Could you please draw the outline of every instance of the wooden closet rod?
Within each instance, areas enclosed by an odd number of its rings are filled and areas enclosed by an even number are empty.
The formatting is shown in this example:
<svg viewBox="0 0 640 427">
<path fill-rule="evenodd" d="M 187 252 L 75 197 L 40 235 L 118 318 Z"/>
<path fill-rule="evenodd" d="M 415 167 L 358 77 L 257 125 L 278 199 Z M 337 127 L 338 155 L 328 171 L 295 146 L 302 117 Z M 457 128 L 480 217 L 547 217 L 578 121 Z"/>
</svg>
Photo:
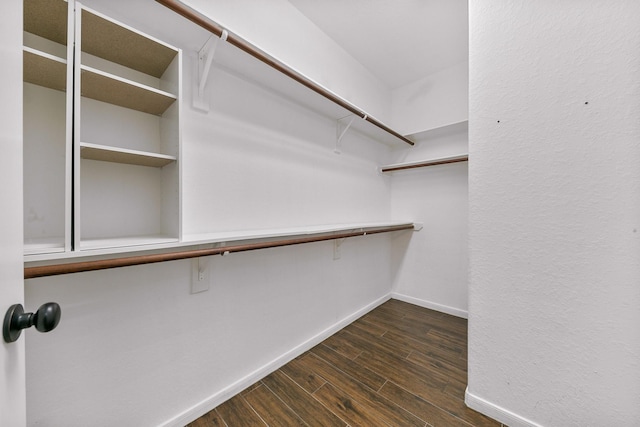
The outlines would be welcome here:
<svg viewBox="0 0 640 427">
<path fill-rule="evenodd" d="M 389 172 L 402 170 L 416 168 L 431 166 L 453 163 L 460 162 L 464 162 L 468 161 L 468 156 L 461 156 L 461 157 L 439 160 L 428 161 L 403 165 L 385 167 L 381 168 L 381 172 Z"/>
<path fill-rule="evenodd" d="M 396 132 L 377 120 L 367 115 L 350 104 L 311 80 L 272 57 L 263 52 L 245 40 L 229 32 L 226 41 L 273 68 L 285 75 L 344 108 L 350 112 L 362 118 L 386 132 L 408 144 L 413 146 L 414 142 Z M 176 0 L 156 0 L 156 1 L 219 37 L 222 36 L 223 28 L 219 25 L 204 15 L 187 7 Z"/>
<path fill-rule="evenodd" d="M 405 224 L 401 225 L 373 228 L 366 231 L 344 232 L 327 235 L 328 234 L 264 242 L 250 243 L 204 249 L 193 249 L 156 254 L 132 256 L 110 259 L 75 262 L 60 264 L 29 267 L 24 267 L 24 279 L 28 279 L 42 277 L 90 271 L 146 264 L 216 255 L 224 255 L 228 253 L 239 252 L 309 243 L 382 233 L 405 230 L 414 229 L 413 224 Z"/>
</svg>

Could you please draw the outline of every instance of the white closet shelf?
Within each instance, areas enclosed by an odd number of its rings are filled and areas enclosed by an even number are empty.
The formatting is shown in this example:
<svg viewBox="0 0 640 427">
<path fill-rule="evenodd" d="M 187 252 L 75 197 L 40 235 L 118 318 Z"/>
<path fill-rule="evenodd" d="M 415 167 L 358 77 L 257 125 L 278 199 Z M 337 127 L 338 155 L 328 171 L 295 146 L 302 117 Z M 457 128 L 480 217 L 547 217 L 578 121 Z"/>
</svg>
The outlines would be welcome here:
<svg viewBox="0 0 640 427">
<path fill-rule="evenodd" d="M 399 163 L 381 166 L 380 171 L 384 173 L 416 168 L 439 165 L 468 161 L 468 154 L 460 154 L 460 155 L 436 158 L 418 161 Z"/>
<path fill-rule="evenodd" d="M 152 76 L 160 79 L 178 53 L 177 50 L 158 40 L 142 34 L 136 30 L 121 23 L 116 24 L 104 15 L 83 7 L 82 12 L 82 51 Z"/>
<path fill-rule="evenodd" d="M 178 239 L 174 237 L 163 235 L 147 235 L 143 236 L 128 236 L 113 238 L 103 238 L 83 239 L 80 243 L 80 251 L 94 251 L 99 252 L 104 251 L 113 252 L 113 248 L 146 246 L 151 245 L 160 245 L 174 243 L 178 242 Z"/>
<path fill-rule="evenodd" d="M 224 69 L 262 87 L 272 91 L 295 103 L 331 119 L 337 120 L 350 116 L 356 117 L 351 128 L 376 141 L 392 146 L 403 144 L 414 145 L 414 142 L 391 128 L 349 101 L 333 92 L 312 79 L 237 35 L 229 32 L 206 15 L 176 0 L 156 0 L 161 4 L 193 22 L 217 37 L 221 37 L 223 33 L 227 33 L 226 42 L 216 44 L 214 65 Z"/>
<path fill-rule="evenodd" d="M 66 82 L 67 64 L 66 60 L 44 52 L 25 46 L 23 49 L 23 81 L 29 83 L 61 91 L 66 91 Z"/>
<path fill-rule="evenodd" d="M 254 230 L 222 232 L 188 235 L 182 241 L 165 236 L 150 236 L 128 237 L 117 239 L 90 239 L 81 241 L 81 250 L 68 252 L 24 255 L 25 268 L 56 266 L 70 263 L 99 261 L 129 256 L 140 256 L 164 254 L 181 250 L 195 250 L 217 248 L 224 248 L 229 246 L 259 242 L 264 243 L 268 246 L 270 242 L 277 242 L 286 239 L 312 239 L 317 237 L 322 240 L 328 240 L 345 233 L 352 233 L 354 236 L 379 233 L 381 229 L 385 232 L 397 230 L 418 229 L 413 222 L 404 221 L 390 221 L 375 223 L 356 223 L 333 225 L 321 225 L 275 229 L 258 229 Z"/>
<path fill-rule="evenodd" d="M 168 164 L 177 161 L 176 157 L 162 154 L 148 152 L 103 145 L 81 142 L 80 145 L 80 152 L 81 158 L 102 161 L 127 164 L 160 168 Z"/>
<path fill-rule="evenodd" d="M 139 111 L 155 115 L 162 115 L 178 98 L 173 94 L 108 73 L 96 69 L 82 64 L 81 69 L 81 96 Z"/>
<path fill-rule="evenodd" d="M 65 241 L 64 237 L 49 237 L 47 238 L 31 238 L 25 239 L 23 247 L 24 253 L 25 255 L 46 254 L 64 252 L 65 250 Z"/>
<path fill-rule="evenodd" d="M 436 134 L 449 132 L 457 130 L 464 130 L 468 129 L 468 119 L 458 121 L 437 126 L 427 129 L 409 134 L 410 137 L 417 141 L 426 138 L 435 136 Z"/>
<path fill-rule="evenodd" d="M 315 113 L 334 120 L 355 118 L 350 128 L 349 133 L 353 130 L 376 141 L 392 147 L 413 145 L 414 143 L 360 108 L 305 76 L 274 59 L 273 62 L 278 63 L 280 68 L 275 68 L 265 63 L 228 43 L 219 43 L 215 53 L 214 66 L 282 97 Z M 286 73 L 278 70 L 285 69 Z"/>
<path fill-rule="evenodd" d="M 67 44 L 67 26 L 68 2 L 63 0 L 30 0 L 24 2 L 24 30 L 28 32 L 56 42 L 65 45 Z"/>
<path fill-rule="evenodd" d="M 412 222 L 379 222 L 375 223 L 354 223 L 323 225 L 269 229 L 240 230 L 198 234 L 188 234 L 183 236 L 182 243 L 186 245 L 197 244 L 223 243 L 262 239 L 303 236 L 350 231 L 364 231 L 379 228 L 399 226 L 413 224 Z"/>
</svg>

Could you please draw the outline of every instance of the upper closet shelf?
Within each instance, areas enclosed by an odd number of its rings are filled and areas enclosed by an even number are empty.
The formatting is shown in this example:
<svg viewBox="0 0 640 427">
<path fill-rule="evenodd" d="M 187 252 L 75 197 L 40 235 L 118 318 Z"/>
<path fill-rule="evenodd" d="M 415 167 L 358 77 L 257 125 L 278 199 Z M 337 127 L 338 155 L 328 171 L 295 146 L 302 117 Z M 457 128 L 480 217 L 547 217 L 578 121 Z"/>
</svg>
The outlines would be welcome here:
<svg viewBox="0 0 640 427">
<path fill-rule="evenodd" d="M 161 41 L 143 34 L 136 30 L 123 24 L 117 24 L 103 15 L 95 11 L 82 8 L 82 51 L 87 53 L 157 78 L 161 78 L 178 53 L 175 49 Z"/>
<path fill-rule="evenodd" d="M 451 133 L 456 132 L 464 132 L 468 130 L 468 120 L 465 119 L 460 121 L 449 123 L 442 125 L 430 128 L 422 131 L 413 133 L 409 135 L 410 137 L 416 141 L 419 141 L 425 139 L 437 137 L 439 135 Z"/>
<path fill-rule="evenodd" d="M 390 128 L 364 111 L 280 61 L 274 58 L 235 34 L 229 33 L 205 15 L 187 7 L 175 0 L 157 0 L 158 2 L 195 23 L 218 37 L 226 34 L 226 41 L 218 43 L 215 52 L 215 63 L 248 80 L 257 83 L 278 93 L 298 104 L 302 105 L 318 113 L 336 120 L 352 115 L 356 117 L 350 127 L 375 140 L 393 146 L 401 144 L 415 145 L 413 141 Z"/>
<path fill-rule="evenodd" d="M 82 73 L 81 80 L 81 94 L 85 97 L 155 115 L 160 115 L 177 100 L 176 96 L 164 91 L 129 80 L 106 72 L 101 71 L 82 64 L 81 69 Z"/>
<path fill-rule="evenodd" d="M 31 33 L 44 38 L 63 45 L 67 45 L 67 21 L 68 9 L 66 1 L 34 0 L 24 1 L 24 20 L 23 27 L 25 32 Z"/>
<path fill-rule="evenodd" d="M 62 91 L 66 91 L 66 81 L 67 65 L 66 60 L 28 47 L 23 47 L 23 81 L 56 90 Z"/>
</svg>

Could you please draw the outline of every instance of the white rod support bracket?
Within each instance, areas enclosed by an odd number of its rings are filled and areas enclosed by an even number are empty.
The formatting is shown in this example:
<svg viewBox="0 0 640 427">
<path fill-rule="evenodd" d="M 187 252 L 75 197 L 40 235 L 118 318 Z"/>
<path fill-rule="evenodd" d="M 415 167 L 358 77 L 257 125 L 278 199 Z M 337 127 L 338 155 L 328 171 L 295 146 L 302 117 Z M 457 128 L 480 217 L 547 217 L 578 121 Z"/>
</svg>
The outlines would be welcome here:
<svg viewBox="0 0 640 427">
<path fill-rule="evenodd" d="M 208 102 L 205 98 L 205 90 L 215 53 L 220 41 L 226 41 L 229 33 L 223 29 L 222 34 L 219 38 L 212 35 L 198 52 L 197 63 L 198 75 L 194 90 L 193 101 L 194 107 L 205 112 L 208 112 L 210 107 Z"/>
<path fill-rule="evenodd" d="M 341 247 L 346 238 L 339 238 L 341 239 L 336 239 L 332 242 L 334 242 L 333 260 L 337 260 L 341 258 Z"/>
<path fill-rule="evenodd" d="M 350 115 L 345 117 L 341 118 L 336 121 L 336 143 L 334 153 L 341 154 L 341 146 L 342 140 L 346 133 L 349 129 L 353 123 L 356 117 L 355 115 Z M 350 119 L 346 125 L 343 124 L 349 117 Z"/>
<path fill-rule="evenodd" d="M 191 260 L 192 266 L 191 289 L 191 294 L 200 293 L 208 290 L 210 285 L 210 272 L 209 259 L 205 257 L 198 258 L 194 258 Z"/>
</svg>

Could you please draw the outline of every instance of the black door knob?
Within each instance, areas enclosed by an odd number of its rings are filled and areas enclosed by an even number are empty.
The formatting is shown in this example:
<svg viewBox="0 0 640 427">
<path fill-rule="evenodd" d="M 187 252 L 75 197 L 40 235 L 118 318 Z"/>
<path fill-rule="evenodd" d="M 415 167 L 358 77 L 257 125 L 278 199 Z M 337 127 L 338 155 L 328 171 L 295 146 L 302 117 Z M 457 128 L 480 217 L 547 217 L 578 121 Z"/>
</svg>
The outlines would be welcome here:
<svg viewBox="0 0 640 427">
<path fill-rule="evenodd" d="M 61 307 L 56 303 L 51 302 L 43 304 L 35 313 L 25 313 L 22 304 L 15 304 L 10 307 L 5 316 L 3 326 L 3 337 L 6 343 L 10 343 L 16 341 L 20 336 L 22 329 L 28 328 L 35 325 L 36 329 L 41 332 L 48 332 L 54 329 L 58 325 L 61 315 Z"/>
</svg>

